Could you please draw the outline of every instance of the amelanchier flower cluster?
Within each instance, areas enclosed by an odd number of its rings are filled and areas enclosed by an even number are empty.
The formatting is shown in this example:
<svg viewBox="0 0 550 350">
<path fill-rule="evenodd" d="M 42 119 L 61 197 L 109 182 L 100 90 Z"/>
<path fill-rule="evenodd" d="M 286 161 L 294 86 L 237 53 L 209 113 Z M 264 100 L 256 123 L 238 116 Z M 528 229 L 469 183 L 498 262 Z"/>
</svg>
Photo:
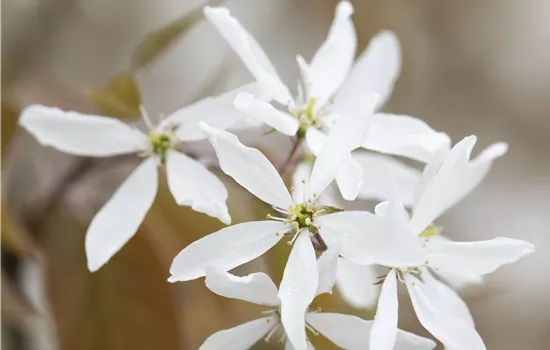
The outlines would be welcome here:
<svg viewBox="0 0 550 350">
<path fill-rule="evenodd" d="M 309 63 L 299 55 L 296 60 L 302 76 L 294 99 L 259 44 L 224 7 L 205 7 L 205 16 L 228 42 L 254 77 L 256 81 L 217 97 L 209 98 L 177 111 L 153 126 L 146 114 L 142 113 L 149 130 L 146 134 L 113 118 L 80 114 L 42 106 L 27 107 L 19 122 L 42 143 L 75 155 L 102 157 L 133 153 L 145 158 L 92 220 L 86 236 L 86 251 L 91 272 L 100 268 L 134 235 L 156 196 L 158 167 L 165 172 L 175 201 L 230 224 L 225 186 L 194 157 L 185 154 L 185 143 L 208 139 L 216 152 L 221 170 L 273 209 L 266 219 L 229 226 L 186 246 L 172 262 L 169 282 L 187 281 L 206 276 L 206 287 L 220 295 L 268 306 L 264 317 L 209 336 L 200 349 L 248 349 L 264 336 L 266 341 L 279 339 L 287 349 L 312 349 L 305 330 L 324 336 L 345 349 L 434 349 L 435 342 L 398 329 L 397 287 L 406 286 L 420 323 L 449 349 L 485 350 L 467 307 L 454 290 L 467 283 L 481 283 L 483 276 L 534 251 L 532 243 L 503 237 L 478 242 L 454 242 L 440 234 L 441 228 L 433 224 L 436 218 L 472 191 L 484 178 L 495 159 L 505 154 L 508 146 L 499 142 L 488 147 L 475 160 L 469 158 L 477 138 L 470 135 L 452 147 L 450 138 L 415 117 L 377 113 L 390 95 L 401 66 L 399 42 L 391 32 L 381 32 L 355 62 L 356 36 L 351 17 L 354 9 L 348 1 L 339 2 L 328 36 Z M 291 138 L 295 146 L 279 171 L 259 150 L 244 145 L 230 130 L 236 125 L 256 125 L 260 122 Z M 239 277 L 227 272 L 258 257 L 283 239 L 292 246 L 279 289 L 264 272 Z M 336 282 L 346 300 L 357 307 L 369 307 L 378 302 L 375 320 L 369 321 L 353 316 L 311 310 L 311 303 L 318 294 L 331 292 Z M 358 198 L 383 200 L 373 212 L 346 209 L 345 201 Z M 425 164 L 422 173 L 390 157 L 401 156 Z M 280 173 L 293 169 L 292 185 L 289 191 Z"/>
</svg>

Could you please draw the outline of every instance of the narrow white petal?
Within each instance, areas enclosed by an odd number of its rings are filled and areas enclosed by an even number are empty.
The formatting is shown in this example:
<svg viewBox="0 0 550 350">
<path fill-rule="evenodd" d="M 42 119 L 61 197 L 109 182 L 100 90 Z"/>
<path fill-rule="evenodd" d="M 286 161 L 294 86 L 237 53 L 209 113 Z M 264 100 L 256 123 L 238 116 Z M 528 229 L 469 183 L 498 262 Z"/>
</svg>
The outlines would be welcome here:
<svg viewBox="0 0 550 350">
<path fill-rule="evenodd" d="M 309 178 L 311 173 L 312 165 L 307 161 L 305 162 L 300 162 L 296 167 L 293 174 L 292 179 L 292 190 L 293 188 L 292 196 L 295 203 L 302 203 L 306 201 L 305 193 L 306 189 L 306 182 Z"/>
<path fill-rule="evenodd" d="M 342 105 L 347 104 L 347 99 L 351 96 L 358 94 L 369 94 L 376 93 L 380 95 L 377 105 L 377 110 L 386 102 L 391 94 L 395 82 L 399 75 L 401 68 L 401 58 L 400 45 L 398 40 L 393 32 L 383 31 L 371 39 L 370 43 L 366 50 L 360 55 L 343 85 L 335 98 L 335 105 Z"/>
<path fill-rule="evenodd" d="M 319 279 L 319 275 L 315 252 L 310 239 L 307 230 L 303 230 L 299 235 L 295 242 L 287 263 L 280 286 L 278 295 L 281 301 L 281 321 L 285 330 L 286 335 L 296 350 L 303 350 L 307 347 L 306 343 L 305 316 L 307 310 L 316 295 Z"/>
<path fill-rule="evenodd" d="M 19 124 L 35 137 L 42 145 L 53 147 L 64 152 L 76 155 L 102 157 L 138 152 L 144 149 L 146 144 L 146 136 L 137 130 L 116 119 L 102 116 L 82 114 L 77 112 L 63 110 L 56 108 L 39 105 L 33 105 L 24 109 L 19 120 Z"/>
<path fill-rule="evenodd" d="M 176 201 L 180 205 L 184 205 L 191 206 L 193 210 L 204 213 L 217 218 L 225 224 L 230 224 L 231 221 L 226 204 L 228 194 L 226 189 L 222 182 L 203 165 L 199 162 L 179 152 L 171 151 L 167 154 L 166 168 L 167 178 L 169 187 Z"/>
<path fill-rule="evenodd" d="M 294 136 L 298 130 L 299 126 L 299 123 L 297 119 L 287 113 L 278 110 L 268 102 L 264 102 L 247 93 L 240 93 L 236 98 L 234 102 L 235 108 L 252 117 L 256 118 L 271 127 L 285 135 L 290 136 Z"/>
<path fill-rule="evenodd" d="M 524 256 L 533 252 L 534 248 L 533 244 L 525 241 L 508 238 L 500 237 L 488 241 L 466 242 L 443 242 L 434 247 L 428 246 L 429 251 L 428 256 L 429 266 L 439 270 L 451 272 L 463 277 L 472 278 L 491 273 L 500 267 L 517 261 Z"/>
<path fill-rule="evenodd" d="M 436 338 L 449 348 L 456 349 L 485 350 L 486 348 L 481 338 L 472 324 L 461 315 L 456 313 L 456 309 L 451 305 L 448 304 L 448 298 L 440 298 L 437 292 L 437 288 L 430 284 L 431 280 L 424 283 L 407 273 L 405 277 L 407 286 L 414 309 L 421 324 Z"/>
<path fill-rule="evenodd" d="M 434 297 L 440 298 L 442 303 L 444 303 L 452 310 L 453 314 L 458 316 L 462 318 L 474 327 L 474 321 L 472 316 L 467 305 L 466 304 L 457 293 L 457 292 L 445 284 L 436 279 L 428 269 L 423 269 L 422 274 L 422 281 L 426 284 L 430 286 L 433 293 Z"/>
<path fill-rule="evenodd" d="M 370 131 L 365 141 L 362 146 L 367 149 L 387 154 L 402 156 L 425 163 L 429 162 L 437 151 L 443 146 L 450 144 L 450 139 L 447 134 L 433 130 L 428 124 L 421 120 L 407 115 L 399 115 L 376 113 L 373 117 Z"/>
<path fill-rule="evenodd" d="M 407 227 L 410 221 L 410 217 L 408 211 L 404 208 L 403 204 L 397 201 L 388 201 L 379 203 L 375 208 L 376 215 L 389 219 L 403 226 L 403 227 Z"/>
<path fill-rule="evenodd" d="M 318 287 L 316 295 L 327 293 L 332 294 L 332 289 L 336 281 L 336 276 L 337 272 L 339 252 L 340 252 L 338 245 L 331 247 L 320 256 L 318 260 L 319 280 Z"/>
<path fill-rule="evenodd" d="M 357 350 L 364 349 L 368 349 L 369 345 L 369 337 L 372 326 L 372 321 L 367 321 L 355 316 L 336 313 L 308 313 L 306 317 L 306 322 L 339 347 L 345 349 Z"/>
<path fill-rule="evenodd" d="M 357 43 L 356 32 L 351 17 L 354 11 L 353 7 L 349 1 L 341 1 L 337 6 L 334 19 L 327 38 L 315 54 L 310 64 L 312 79 L 311 83 L 310 96 L 315 98 L 322 104 L 329 100 L 342 84 L 346 78 L 350 70 L 354 60 Z"/>
<path fill-rule="evenodd" d="M 280 302 L 277 295 L 278 291 L 270 277 L 264 273 L 255 273 L 240 277 L 224 271 L 216 267 L 207 267 L 205 283 L 208 288 L 215 293 L 224 297 L 238 299 L 261 305 L 278 306 Z"/>
<path fill-rule="evenodd" d="M 445 160 L 450 150 L 450 145 L 444 145 L 437 151 L 429 162 L 425 166 L 423 170 L 419 180 L 414 191 L 413 202 L 413 208 L 415 208 L 422 197 L 425 191 L 430 184 L 433 179 L 437 174 L 442 164 Z"/>
<path fill-rule="evenodd" d="M 136 232 L 141 224 L 153 202 L 157 193 L 158 179 L 156 161 L 152 158 L 147 158 L 131 174 L 116 191 L 108 202 L 100 209 L 91 222 L 86 234 L 85 245 L 89 270 L 93 272 L 97 270 L 107 262 L 115 253 L 119 251 Z"/>
<path fill-rule="evenodd" d="M 285 350 L 293 350 L 295 349 L 290 341 L 286 340 L 285 345 Z M 307 341 L 307 345 L 306 349 L 309 350 L 315 350 L 315 349 L 312 344 L 309 340 L 308 338 Z"/>
<path fill-rule="evenodd" d="M 345 200 L 352 201 L 356 199 L 358 195 L 360 189 L 363 183 L 363 168 L 353 158 L 349 153 L 347 159 L 342 167 L 336 176 L 336 182 L 342 196 Z"/>
<path fill-rule="evenodd" d="M 312 153 L 316 156 L 320 153 L 327 139 L 327 137 L 324 133 L 317 129 L 313 128 L 308 128 L 306 132 L 306 142 L 308 147 Z"/>
<path fill-rule="evenodd" d="M 362 211 L 345 211 L 315 218 L 322 234 L 326 231 L 330 234 L 341 238 L 341 255 L 353 262 L 364 265 L 374 264 L 391 267 L 414 266 L 422 265 L 425 261 L 425 253 L 417 237 L 411 234 L 409 230 L 393 221 Z"/>
<path fill-rule="evenodd" d="M 414 212 L 415 212 L 411 224 L 414 231 L 420 231 L 422 227 L 429 224 L 444 212 L 468 195 L 484 179 L 492 165 L 493 160 L 505 154 L 507 148 L 506 144 L 500 143 L 494 144 L 485 149 L 478 157 L 470 162 L 470 155 L 476 141 L 475 136 L 470 136 L 457 143 L 442 161 L 437 158 L 434 162 L 441 162 L 441 166 L 435 171 L 433 166 L 422 177 L 429 177 L 428 181 L 423 179 L 421 184 L 423 187 L 416 196 Z"/>
<path fill-rule="evenodd" d="M 260 82 L 270 84 L 278 101 L 285 105 L 291 98 L 287 89 L 280 79 L 275 69 L 264 51 L 255 39 L 235 18 L 231 16 L 230 11 L 224 7 L 212 7 L 206 6 L 204 9 L 205 16 L 209 22 L 213 24 L 221 36 L 222 36 L 241 59 L 246 67 L 255 78 Z"/>
<path fill-rule="evenodd" d="M 397 286 L 396 269 L 392 269 L 387 275 L 383 284 L 382 287 L 377 309 L 370 336 L 370 350 L 376 350 L 393 349 L 397 337 L 398 309 Z"/>
<path fill-rule="evenodd" d="M 376 268 L 371 265 L 359 265 L 345 259 L 338 259 L 337 276 L 337 287 L 343 299 L 354 307 L 359 308 L 373 309 L 377 302 L 380 291 L 380 286 L 375 284 L 377 280 Z"/>
<path fill-rule="evenodd" d="M 415 334 L 402 330 L 398 330 L 396 341 L 393 350 L 433 350 L 437 345 L 433 340 L 419 336 Z"/>
<path fill-rule="evenodd" d="M 455 290 L 460 290 L 469 286 L 482 284 L 484 282 L 484 278 L 482 275 L 470 276 L 461 276 L 449 271 L 439 270 L 432 269 L 431 271 L 441 280 Z M 429 242 L 426 247 L 431 251 L 435 251 L 438 249 L 438 245 L 453 241 L 447 237 L 441 234 L 439 234 L 429 238 Z"/>
<path fill-rule="evenodd" d="M 366 199 L 389 200 L 387 188 L 391 185 L 389 184 L 394 184 L 398 189 L 395 199 L 407 206 L 412 205 L 414 192 L 421 175 L 419 171 L 396 160 L 390 157 L 382 155 L 357 151 L 352 154 L 353 159 L 363 168 L 363 182 L 358 194 L 358 198 Z"/>
<path fill-rule="evenodd" d="M 215 333 L 208 338 L 206 340 L 199 349 L 202 350 L 224 350 L 228 349 L 241 350 L 246 350 L 250 348 L 272 329 L 277 323 L 277 319 L 273 317 L 267 317 L 245 323 L 230 329 L 223 330 Z"/>
<path fill-rule="evenodd" d="M 410 226 L 412 231 L 416 233 L 420 233 L 440 215 L 453 205 L 462 194 L 463 182 L 465 179 L 471 152 L 476 142 L 476 136 L 468 136 L 454 146 L 445 158 L 437 172 L 426 186 L 420 199 L 415 204 Z"/>
<path fill-rule="evenodd" d="M 259 221 L 237 224 L 220 230 L 194 242 L 185 248 L 175 257 L 170 269 L 171 276 L 169 282 L 194 280 L 205 275 L 207 266 L 214 266 L 226 271 L 230 270 L 254 259 L 263 254 L 273 246 L 283 237 L 286 227 L 283 223 L 274 221 Z"/>
<path fill-rule="evenodd" d="M 370 122 L 372 115 L 370 114 L 376 100 L 376 96 L 370 96 L 365 98 L 361 101 L 364 106 L 362 114 L 343 114 L 332 129 L 322 148 L 321 152 L 317 154 L 317 156 L 308 185 L 308 190 L 307 194 L 309 198 L 315 197 L 323 192 L 326 188 L 334 179 L 345 163 L 352 151 L 360 146 L 369 131 Z"/>
<path fill-rule="evenodd" d="M 264 202 L 286 209 L 293 204 L 291 196 L 286 187 L 282 179 L 275 168 L 270 162 L 259 150 L 244 146 L 235 135 L 228 132 L 212 128 L 204 123 L 200 123 L 201 127 L 207 135 L 217 154 L 221 169 L 238 183 Z"/>
<path fill-rule="evenodd" d="M 265 94 L 265 86 L 258 82 L 254 82 L 242 86 L 218 96 L 210 97 L 205 98 L 190 105 L 175 111 L 163 120 L 159 125 L 158 129 L 165 129 L 169 127 L 177 127 L 176 132 L 179 139 L 188 142 L 202 140 L 207 137 L 197 124 L 202 121 L 215 128 L 224 130 L 246 121 L 249 117 L 244 113 L 235 108 L 233 104 L 237 95 L 241 93 L 247 93 L 259 99 L 263 98 Z"/>
</svg>

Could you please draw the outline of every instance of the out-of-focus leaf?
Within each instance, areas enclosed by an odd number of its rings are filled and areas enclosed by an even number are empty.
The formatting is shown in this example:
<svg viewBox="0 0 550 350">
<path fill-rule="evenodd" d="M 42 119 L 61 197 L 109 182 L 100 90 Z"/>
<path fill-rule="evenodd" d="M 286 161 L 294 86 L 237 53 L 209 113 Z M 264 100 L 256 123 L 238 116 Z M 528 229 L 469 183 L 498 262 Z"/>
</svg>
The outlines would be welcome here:
<svg viewBox="0 0 550 350">
<path fill-rule="evenodd" d="M 107 85 L 92 87 L 86 91 L 87 96 L 94 105 L 102 114 L 123 119 L 132 120 L 138 118 L 141 114 L 139 108 L 141 101 L 141 93 L 132 73 L 122 73 L 110 81 Z"/>
<path fill-rule="evenodd" d="M 19 293 L 11 281 L 7 278 L 7 274 L 2 270 L 1 281 L 1 290 L 2 318 L 14 325 L 23 326 L 25 322 L 25 320 L 34 315 L 35 311 L 25 298 L 24 296 Z"/>
<path fill-rule="evenodd" d="M 132 64 L 134 69 L 137 69 L 146 65 L 152 61 L 167 49 L 181 36 L 183 35 L 201 20 L 203 17 L 202 11 L 203 7 L 201 6 L 175 20 L 167 25 L 151 33 L 139 44 L 134 52 L 132 59 Z M 223 0 L 213 0 L 209 1 L 204 1 L 204 5 L 217 6 L 223 2 Z"/>
<path fill-rule="evenodd" d="M 92 274 L 87 270 L 84 249 L 84 238 L 85 226 L 75 221 L 66 208 L 59 208 L 49 221 L 45 245 L 47 264 L 47 287 L 61 349 L 74 350 L 88 350 L 131 349 L 135 350 L 166 349 L 178 349 L 182 348 L 178 329 L 179 325 L 170 284 L 166 282 L 167 267 L 160 263 L 144 232 L 138 232 L 110 262 L 97 272 Z"/>
<path fill-rule="evenodd" d="M 15 223 L 8 207 L 2 199 L 1 218 L 1 245 L 6 248 L 14 254 L 20 257 L 31 257 L 33 254 L 36 248 L 34 241 L 23 228 Z"/>
<path fill-rule="evenodd" d="M 7 96 L 3 95 L 2 97 L 1 110 L 1 152 L 2 160 L 4 159 L 10 147 L 11 141 L 14 134 L 17 128 L 18 114 L 18 110 L 11 105 L 5 100 Z"/>
</svg>

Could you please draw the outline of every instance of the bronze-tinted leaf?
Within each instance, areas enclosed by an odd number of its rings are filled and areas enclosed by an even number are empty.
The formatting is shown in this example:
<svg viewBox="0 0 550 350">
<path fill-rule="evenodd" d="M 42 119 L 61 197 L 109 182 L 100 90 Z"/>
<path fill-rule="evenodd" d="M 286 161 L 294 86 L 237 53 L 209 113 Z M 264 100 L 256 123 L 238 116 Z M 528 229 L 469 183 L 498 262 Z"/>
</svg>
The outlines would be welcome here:
<svg viewBox="0 0 550 350">
<path fill-rule="evenodd" d="M 134 69 L 137 69 L 146 65 L 152 61 L 170 47 L 179 37 L 183 35 L 195 25 L 203 18 L 202 11 L 203 7 L 199 7 L 184 15 L 165 26 L 149 34 L 138 46 L 133 54 L 132 63 Z M 213 0 L 209 1 L 204 1 L 205 5 L 216 6 L 222 3 L 222 0 Z"/>
<path fill-rule="evenodd" d="M 36 246 L 34 241 L 22 227 L 15 222 L 11 212 L 6 204 L 2 199 L 1 218 L 1 242 L 2 246 L 14 254 L 20 257 L 30 257 L 35 253 Z"/>
<path fill-rule="evenodd" d="M 87 96 L 100 113 L 109 116 L 130 120 L 138 118 L 141 115 L 139 107 L 141 103 L 141 93 L 132 73 L 122 73 L 110 81 L 107 85 L 92 87 L 86 91 Z"/>
<path fill-rule="evenodd" d="M 47 287 L 61 349 L 79 350 L 140 349 L 182 349 L 179 331 L 178 320 L 170 283 L 166 283 L 167 267 L 160 262 L 144 231 L 138 232 L 110 262 L 97 272 L 92 274 L 87 270 L 84 249 L 84 238 L 85 226 L 77 222 L 70 214 L 69 208 L 60 208 L 49 221 L 45 245 L 47 262 Z"/>
</svg>

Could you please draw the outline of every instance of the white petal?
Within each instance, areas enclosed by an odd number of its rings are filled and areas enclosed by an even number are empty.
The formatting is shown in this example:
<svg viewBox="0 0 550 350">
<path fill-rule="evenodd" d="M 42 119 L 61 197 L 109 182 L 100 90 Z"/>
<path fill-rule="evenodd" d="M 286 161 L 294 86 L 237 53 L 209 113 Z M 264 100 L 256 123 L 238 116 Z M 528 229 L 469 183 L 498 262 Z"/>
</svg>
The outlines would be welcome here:
<svg viewBox="0 0 550 350">
<path fill-rule="evenodd" d="M 107 262 L 115 253 L 119 251 L 136 232 L 141 224 L 153 202 L 157 193 L 158 179 L 156 161 L 152 158 L 147 158 L 131 174 L 116 191 L 110 199 L 100 210 L 92 220 L 86 234 L 85 245 L 89 270 L 93 272 L 97 270 Z"/>
<path fill-rule="evenodd" d="M 311 172 L 312 165 L 306 161 L 304 162 L 300 162 L 296 167 L 293 174 L 292 181 L 292 187 L 293 189 L 292 196 L 295 203 L 301 203 L 306 201 L 305 192 L 307 179 L 309 179 Z"/>
<path fill-rule="evenodd" d="M 274 327 L 277 323 L 277 319 L 273 317 L 267 317 L 245 323 L 233 328 L 220 331 L 213 334 L 201 345 L 200 350 L 226 350 L 224 349 L 246 350 L 250 348 Z"/>
<path fill-rule="evenodd" d="M 478 285 L 484 283 L 484 278 L 482 275 L 472 276 L 460 276 L 452 272 L 433 269 L 435 270 L 431 270 L 437 277 L 448 285 L 455 290 L 460 290 L 467 287 L 471 285 Z M 451 242 L 453 241 L 442 234 L 438 234 L 429 238 L 429 243 L 427 246 L 429 251 L 433 251 L 437 250 L 437 246 L 444 243 Z"/>
<path fill-rule="evenodd" d="M 351 17 L 354 11 L 353 7 L 349 1 L 341 1 L 337 6 L 335 13 L 335 17 L 326 40 L 317 51 L 310 64 L 312 79 L 310 92 L 310 96 L 315 98 L 322 104 L 329 100 L 342 84 L 346 78 L 354 60 L 357 43 L 356 32 Z"/>
<path fill-rule="evenodd" d="M 426 189 L 433 179 L 437 174 L 442 164 L 445 160 L 451 148 L 447 145 L 443 145 L 434 155 L 430 161 L 426 164 L 422 172 L 422 174 L 418 182 L 414 191 L 413 202 L 413 208 L 415 208 L 422 197 Z"/>
<path fill-rule="evenodd" d="M 199 128 L 198 124 L 202 121 L 215 128 L 225 130 L 245 121 L 248 117 L 246 114 L 236 109 L 233 104 L 237 95 L 241 93 L 246 93 L 261 99 L 265 93 L 265 86 L 258 82 L 254 82 L 240 87 L 215 97 L 208 97 L 190 105 L 175 111 L 163 120 L 159 125 L 158 129 L 165 129 L 172 126 L 178 126 L 176 133 L 179 139 L 188 142 L 202 140 L 206 138 L 205 133 Z"/>
<path fill-rule="evenodd" d="M 397 201 L 389 201 L 385 202 L 381 202 L 375 207 L 375 211 L 376 215 L 389 219 L 405 227 L 407 227 L 410 221 L 410 217 L 408 211 L 404 208 L 403 204 Z"/>
<path fill-rule="evenodd" d="M 417 237 L 411 234 L 409 230 L 391 220 L 376 216 L 368 212 L 358 211 L 346 211 L 318 217 L 315 222 L 320 226 L 321 233 L 327 232 L 341 238 L 341 255 L 353 262 L 364 265 L 374 264 L 391 267 L 414 266 L 422 265 L 425 261 L 425 253 Z"/>
<path fill-rule="evenodd" d="M 146 144 L 146 136 L 137 130 L 116 119 L 102 116 L 83 114 L 40 105 L 33 105 L 24 109 L 18 123 L 30 133 L 44 146 L 50 146 L 66 153 L 83 156 L 94 156 L 98 157 L 109 156 L 138 152 L 144 149 Z"/>
<path fill-rule="evenodd" d="M 175 257 L 170 269 L 171 276 L 169 282 L 194 280 L 205 275 L 207 266 L 214 266 L 223 270 L 227 271 L 250 261 L 263 254 L 279 241 L 283 237 L 286 227 L 283 223 L 274 221 L 259 221 L 238 224 L 222 229 L 194 242 L 185 248 Z"/>
<path fill-rule="evenodd" d="M 441 243 L 432 248 L 428 245 L 429 254 L 428 255 L 429 266 L 444 271 L 448 271 L 467 278 L 472 278 L 493 272 L 501 266 L 515 262 L 524 256 L 534 251 L 534 247 L 530 242 L 508 238 L 500 237 L 488 241 L 466 242 L 447 242 Z"/>
<path fill-rule="evenodd" d="M 199 162 L 179 152 L 170 151 L 167 156 L 166 169 L 168 184 L 173 196 L 178 204 L 191 206 L 193 210 L 198 211 L 217 218 L 225 224 L 230 224 L 231 221 L 226 204 L 228 194 L 226 189 L 222 182 Z"/>
<path fill-rule="evenodd" d="M 317 129 L 313 128 L 308 128 L 306 132 L 306 142 L 308 147 L 312 153 L 316 156 L 320 153 L 328 137 L 322 132 Z"/>
<path fill-rule="evenodd" d="M 255 78 L 260 82 L 269 84 L 272 88 L 276 98 L 280 103 L 285 104 L 292 99 L 285 85 L 283 84 L 268 57 L 253 36 L 232 16 L 227 8 L 223 7 L 213 7 L 205 6 L 204 13 L 207 20 L 215 26 L 221 36 L 222 36 L 241 59 L 246 67 Z"/>
<path fill-rule="evenodd" d="M 334 313 L 308 313 L 306 317 L 307 322 L 314 328 L 338 346 L 344 349 L 357 350 L 369 349 L 369 339 L 371 331 L 373 325 L 373 321 L 364 320 L 356 316 Z M 431 350 L 435 348 L 436 344 L 432 340 L 414 335 L 414 334 L 400 330 L 398 330 L 394 350 Z"/>
<path fill-rule="evenodd" d="M 385 103 L 391 94 L 395 82 L 399 75 L 401 67 L 401 58 L 400 45 L 396 36 L 392 32 L 384 31 L 374 37 L 367 48 L 357 60 L 346 80 L 335 98 L 335 105 L 342 105 L 347 104 L 347 99 L 351 96 L 359 94 L 369 94 L 376 93 L 380 95 L 377 105 L 377 110 Z"/>
<path fill-rule="evenodd" d="M 293 204 L 291 196 L 286 187 L 282 179 L 275 168 L 270 162 L 259 150 L 244 146 L 235 135 L 225 131 L 215 129 L 201 122 L 201 128 L 208 134 L 209 139 L 216 151 L 219 161 L 221 169 L 238 183 L 264 202 L 274 205 L 280 208 L 286 209 Z"/>
<path fill-rule="evenodd" d="M 376 100 L 376 95 L 363 98 L 362 102 L 364 106 L 362 114 L 345 114 L 340 117 L 332 129 L 321 151 L 317 156 L 308 185 L 308 198 L 312 198 L 322 193 L 333 180 L 341 169 L 348 158 L 349 153 L 360 146 L 369 131 L 372 109 Z"/>
<path fill-rule="evenodd" d="M 270 277 L 264 273 L 255 273 L 240 277 L 224 271 L 216 267 L 207 267 L 205 283 L 208 288 L 215 293 L 224 297 L 238 299 L 261 305 L 278 306 L 280 302 L 277 295 L 278 291 Z"/>
<path fill-rule="evenodd" d="M 345 162 L 343 166 L 337 174 L 336 178 L 336 182 L 341 193 L 343 198 L 349 201 L 353 201 L 357 198 L 359 191 L 363 183 L 363 168 L 353 158 L 351 154 L 348 154 L 347 160 Z"/>
<path fill-rule="evenodd" d="M 286 335 L 296 350 L 302 350 L 306 349 L 305 313 L 316 294 L 319 278 L 315 252 L 310 239 L 307 230 L 303 230 L 299 235 L 295 242 L 287 263 L 280 286 L 278 295 L 281 301 L 281 319 Z"/>
<path fill-rule="evenodd" d="M 422 120 L 406 115 L 398 115 L 377 113 L 373 115 L 371 128 L 367 137 L 362 146 L 367 149 L 387 154 L 402 156 L 425 163 L 429 162 L 434 155 L 441 147 L 450 143 L 450 139 L 448 135 L 434 130 Z"/>
<path fill-rule="evenodd" d="M 399 189 L 395 199 L 407 206 L 412 205 L 414 192 L 420 177 L 419 171 L 400 162 L 390 157 L 382 155 L 357 151 L 352 154 L 353 159 L 363 168 L 363 182 L 359 192 L 358 197 L 362 199 L 370 199 L 385 200 L 389 199 L 387 189 L 390 184 L 394 184 Z"/>
<path fill-rule="evenodd" d="M 458 349 L 484 350 L 485 346 L 481 338 L 471 323 L 462 317 L 464 315 L 456 314 L 454 307 L 447 304 L 449 298 L 440 298 L 437 293 L 437 289 L 433 285 L 422 282 L 409 274 L 406 274 L 405 279 L 412 303 L 420 323 L 436 338 L 449 348 Z"/>
<path fill-rule="evenodd" d="M 370 309 L 374 308 L 380 292 L 380 286 L 375 284 L 377 275 L 375 267 L 370 265 L 358 265 L 343 258 L 338 259 L 337 276 L 337 287 L 343 299 L 354 307 Z"/>
<path fill-rule="evenodd" d="M 368 349 L 369 343 L 369 337 L 372 326 L 372 321 L 367 321 L 355 316 L 336 313 L 308 313 L 306 317 L 307 322 L 320 333 L 339 347 L 345 349 L 357 350 L 362 349 Z"/>
<path fill-rule="evenodd" d="M 318 260 L 319 280 L 318 287 L 316 295 L 327 293 L 332 294 L 332 289 L 336 281 L 337 268 L 338 266 L 339 248 L 340 247 L 336 246 L 331 247 L 320 256 Z"/>
<path fill-rule="evenodd" d="M 433 350 L 437 345 L 433 340 L 419 336 L 415 334 L 401 330 L 398 330 L 396 341 L 393 350 Z"/>
<path fill-rule="evenodd" d="M 287 113 L 278 110 L 268 102 L 264 102 L 258 99 L 255 99 L 253 95 L 246 93 L 240 93 L 236 98 L 234 102 L 235 108 L 250 116 L 258 119 L 262 122 L 275 129 L 285 135 L 290 136 L 294 136 L 298 130 L 299 126 L 299 121 L 295 118 Z"/>
<path fill-rule="evenodd" d="M 415 213 L 411 222 L 413 230 L 419 231 L 429 224 L 444 212 L 468 195 L 486 176 L 492 164 L 493 160 L 505 154 L 507 148 L 506 144 L 500 143 L 494 144 L 485 149 L 477 158 L 470 162 L 469 158 L 476 141 L 475 136 L 470 136 L 457 143 L 444 159 L 437 171 L 432 168 L 424 173 L 423 177 L 429 178 L 421 183 L 423 187 L 415 196 Z M 441 160 L 435 160 L 436 165 Z"/>
<path fill-rule="evenodd" d="M 376 350 L 393 349 L 397 335 L 398 310 L 397 289 L 397 281 L 395 269 L 392 269 L 387 275 L 382 286 L 381 292 L 375 317 L 370 335 L 370 350 Z"/>
<path fill-rule="evenodd" d="M 431 273 L 428 269 L 423 269 L 422 274 L 422 281 L 431 287 L 434 296 L 440 299 L 442 303 L 446 304 L 452 311 L 454 315 L 459 316 L 473 326 L 474 326 L 474 321 L 472 316 L 467 305 L 461 298 L 453 289 L 436 279 Z"/>
<path fill-rule="evenodd" d="M 463 197 L 463 192 L 464 184 L 467 180 L 468 164 L 471 152 L 476 142 L 476 136 L 470 136 L 465 138 L 454 146 L 445 158 L 438 171 L 424 189 L 422 195 L 415 204 L 414 211 L 411 221 L 411 230 L 416 233 L 420 233 L 439 216 Z"/>
<path fill-rule="evenodd" d="M 285 343 L 285 350 L 294 350 L 294 347 L 293 347 L 291 342 L 287 340 Z M 306 349 L 309 350 L 315 350 L 315 349 L 312 344 L 309 340 L 308 338 L 307 341 L 307 345 Z"/>
</svg>

